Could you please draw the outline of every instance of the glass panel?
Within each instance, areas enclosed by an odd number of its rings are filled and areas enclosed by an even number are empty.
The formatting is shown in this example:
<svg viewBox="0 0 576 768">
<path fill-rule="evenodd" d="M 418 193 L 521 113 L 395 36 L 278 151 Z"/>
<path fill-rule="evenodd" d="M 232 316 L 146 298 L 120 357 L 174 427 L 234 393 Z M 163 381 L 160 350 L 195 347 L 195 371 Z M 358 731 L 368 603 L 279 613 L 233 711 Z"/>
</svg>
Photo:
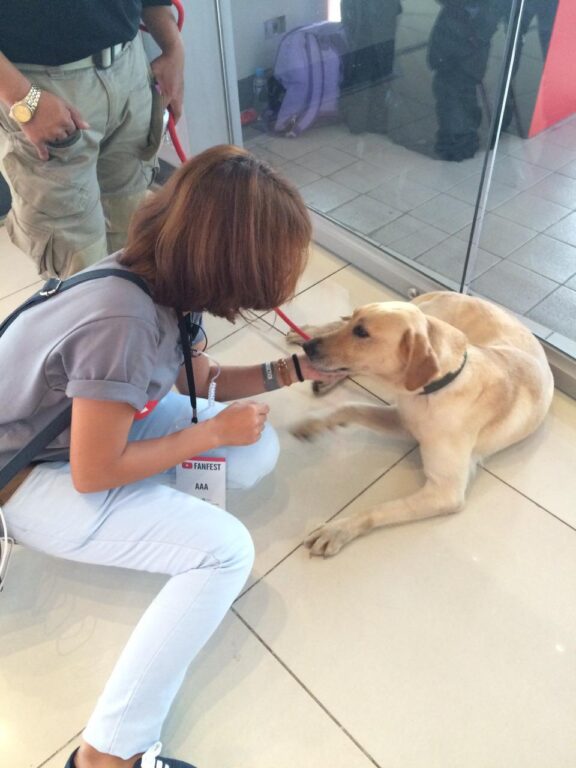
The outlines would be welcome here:
<svg viewBox="0 0 576 768">
<path fill-rule="evenodd" d="M 237 0 L 231 6 L 233 21 L 239 96 L 244 143 L 294 181 L 310 207 L 363 237 L 390 255 L 426 270 L 451 287 L 460 286 L 466 249 L 465 229 L 472 221 L 492 108 L 494 78 L 487 77 L 490 52 L 496 72 L 501 64 L 504 33 L 498 30 L 498 12 L 485 10 L 490 3 L 447 2 L 440 5 L 433 0 L 296 0 L 274 3 Z"/>
<path fill-rule="evenodd" d="M 501 303 L 520 315 L 538 336 L 571 356 L 576 356 L 576 119 L 576 87 L 572 73 L 576 64 L 573 34 L 576 11 L 573 3 L 561 0 L 525 0 L 520 23 L 517 50 L 512 71 L 511 86 L 504 111 L 503 130 L 497 146 L 492 179 L 486 198 L 486 213 L 479 237 L 479 249 L 474 273 L 470 270 L 465 280 L 468 290 Z"/>
<path fill-rule="evenodd" d="M 297 185 L 311 209 L 357 235 L 379 251 L 383 262 L 402 261 L 450 288 L 487 295 L 525 316 L 541 336 L 558 343 L 560 334 L 576 342 L 574 309 L 576 293 L 575 235 L 576 127 L 570 124 L 570 112 L 576 112 L 576 90 L 569 74 L 576 64 L 570 39 L 576 15 L 572 1 L 566 0 L 478 0 L 236 0 L 231 6 L 242 136 L 245 145 L 279 169 Z M 489 150 L 501 126 L 503 132 L 497 155 Z M 473 245 L 470 241 L 472 226 L 483 205 Z M 500 98 L 510 71 L 511 83 L 505 103 Z M 514 65 L 509 57 L 515 43 Z M 493 184 L 488 185 L 493 164 Z"/>
</svg>

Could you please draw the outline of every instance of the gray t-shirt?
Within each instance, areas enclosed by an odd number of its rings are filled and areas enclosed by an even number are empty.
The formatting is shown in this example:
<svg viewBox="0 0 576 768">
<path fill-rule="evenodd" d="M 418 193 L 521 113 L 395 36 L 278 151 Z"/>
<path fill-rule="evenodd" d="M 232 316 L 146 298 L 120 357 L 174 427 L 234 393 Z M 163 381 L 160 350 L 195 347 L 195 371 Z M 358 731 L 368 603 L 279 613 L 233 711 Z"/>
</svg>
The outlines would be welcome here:
<svg viewBox="0 0 576 768">
<path fill-rule="evenodd" d="M 175 310 L 157 304 L 137 285 L 119 277 L 104 277 L 80 284 L 22 313 L 0 338 L 0 467 L 61 411 L 66 399 L 76 397 L 129 403 L 139 412 L 150 400 L 159 400 L 169 392 L 175 380 L 183 360 Z M 66 429 L 38 458 L 67 458 L 70 434 Z M 113 254 L 92 268 L 121 268 Z M 199 322 L 201 316 L 195 315 L 192 320 Z"/>
</svg>

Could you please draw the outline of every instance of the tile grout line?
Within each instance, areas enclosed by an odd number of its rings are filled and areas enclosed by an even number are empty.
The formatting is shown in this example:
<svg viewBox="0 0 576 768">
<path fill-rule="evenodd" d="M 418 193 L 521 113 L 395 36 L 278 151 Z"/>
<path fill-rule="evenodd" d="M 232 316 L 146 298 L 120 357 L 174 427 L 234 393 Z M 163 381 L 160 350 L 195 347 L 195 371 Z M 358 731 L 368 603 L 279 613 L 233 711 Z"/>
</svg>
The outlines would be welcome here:
<svg viewBox="0 0 576 768">
<path fill-rule="evenodd" d="M 263 639 L 233 607 L 230 611 L 238 618 L 247 629 L 294 680 L 300 687 L 318 706 L 328 717 L 348 738 L 365 756 L 377 768 L 383 768 L 370 754 L 330 711 L 319 699 L 273 650 Z"/>
<path fill-rule="evenodd" d="M 417 450 L 417 446 L 413 446 L 390 466 L 351 498 L 332 515 L 325 520 L 323 524 L 330 522 L 359 498 L 413 452 Z M 300 542 L 244 590 L 240 593 L 233 603 L 233 605 L 237 602 L 256 586 L 259 584 L 296 552 L 304 546 L 303 542 Z"/>
<path fill-rule="evenodd" d="M 562 287 L 562 284 L 556 284 L 556 286 L 547 293 L 525 312 L 521 315 L 531 319 L 529 313 L 533 311 L 538 307 L 546 300 L 550 298 L 558 289 Z M 554 328 L 550 328 L 551 332 L 555 331 L 561 333 L 563 332 Z M 539 274 L 540 277 L 546 277 L 537 273 L 533 274 Z M 545 278 L 550 280 L 552 278 Z M 521 264 L 517 266 L 522 266 Z"/>
<path fill-rule="evenodd" d="M 22 286 L 14 291 L 12 291 L 5 295 L 0 296 L 0 301 L 7 299 L 14 296 L 24 290 L 32 287 L 37 285 L 44 284 L 45 280 L 43 280 L 39 275 L 38 280 Z"/>
<path fill-rule="evenodd" d="M 512 252 L 506 257 L 502 257 L 507 260 L 516 265 L 521 266 L 536 275 L 552 281 L 553 282 L 557 283 L 558 287 L 565 286 L 567 282 L 571 280 L 576 274 L 576 272 L 573 273 L 563 281 L 561 282 L 555 278 L 549 276 L 537 271 L 532 267 L 517 261 L 512 258 L 513 256 L 522 246 L 519 247 Z"/>
<path fill-rule="evenodd" d="M 41 768 L 46 765 L 49 761 L 55 757 L 61 752 L 76 739 L 82 735 L 84 729 L 83 729 L 74 735 L 59 748 L 39 764 L 35 768 Z"/>
<path fill-rule="evenodd" d="M 576 532 L 576 528 L 571 524 L 532 498 L 515 486 L 498 475 L 493 471 L 482 465 L 479 465 L 485 472 L 505 485 L 517 493 L 553 518 L 573 531 Z"/>
<path fill-rule="evenodd" d="M 410 448 L 399 458 L 392 464 L 380 475 L 367 485 L 335 513 L 335 514 L 328 518 L 326 522 L 330 522 L 345 510 L 378 482 L 382 479 L 392 470 L 400 464 L 401 462 L 418 449 L 418 445 L 415 445 Z"/>
</svg>

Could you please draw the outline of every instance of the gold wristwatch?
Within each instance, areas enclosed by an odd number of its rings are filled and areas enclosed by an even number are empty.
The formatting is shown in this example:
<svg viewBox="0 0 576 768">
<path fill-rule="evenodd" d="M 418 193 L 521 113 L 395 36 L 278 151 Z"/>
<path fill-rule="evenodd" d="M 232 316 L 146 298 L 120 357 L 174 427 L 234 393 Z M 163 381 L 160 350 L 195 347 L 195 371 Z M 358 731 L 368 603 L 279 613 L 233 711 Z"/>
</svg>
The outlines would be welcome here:
<svg viewBox="0 0 576 768">
<path fill-rule="evenodd" d="M 9 116 L 16 121 L 21 124 L 29 122 L 32 118 L 37 108 L 41 94 L 41 90 L 37 87 L 32 85 L 29 91 L 23 99 L 14 103 L 10 108 L 9 112 Z"/>
</svg>

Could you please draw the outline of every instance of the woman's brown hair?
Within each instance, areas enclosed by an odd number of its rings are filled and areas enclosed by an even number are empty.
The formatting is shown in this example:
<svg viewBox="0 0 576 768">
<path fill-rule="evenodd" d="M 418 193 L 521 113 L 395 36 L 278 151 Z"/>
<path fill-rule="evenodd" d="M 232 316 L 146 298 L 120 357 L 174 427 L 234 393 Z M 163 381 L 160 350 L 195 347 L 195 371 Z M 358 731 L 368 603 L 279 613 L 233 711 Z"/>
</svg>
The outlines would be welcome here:
<svg viewBox="0 0 576 768">
<path fill-rule="evenodd" d="M 307 210 L 298 192 L 265 163 L 239 147 L 222 145 L 208 149 L 187 162 L 173 174 L 165 185 L 139 208 L 132 219 L 126 248 L 118 261 L 149 280 L 155 302 L 184 311 L 206 311 L 231 320 L 244 309 L 268 310 L 281 304 L 294 295 L 297 282 L 306 262 L 311 233 L 311 225 Z"/>
</svg>

